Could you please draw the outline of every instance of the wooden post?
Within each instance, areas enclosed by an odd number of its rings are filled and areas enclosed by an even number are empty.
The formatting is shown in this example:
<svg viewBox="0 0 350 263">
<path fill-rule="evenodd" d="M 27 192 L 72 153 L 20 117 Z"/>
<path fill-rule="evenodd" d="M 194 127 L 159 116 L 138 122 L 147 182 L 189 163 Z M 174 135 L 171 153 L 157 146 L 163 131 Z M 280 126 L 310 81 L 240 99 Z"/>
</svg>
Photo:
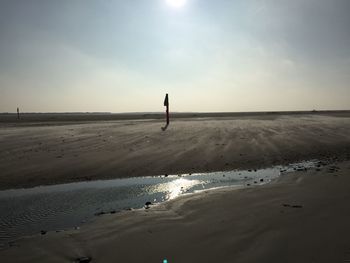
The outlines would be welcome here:
<svg viewBox="0 0 350 263">
<path fill-rule="evenodd" d="M 169 116 L 169 97 L 167 93 L 164 101 L 164 106 L 166 106 L 166 122 L 168 126 L 170 121 Z"/>
<path fill-rule="evenodd" d="M 17 107 L 17 117 L 18 121 L 20 118 L 20 114 L 19 107 Z"/>
</svg>

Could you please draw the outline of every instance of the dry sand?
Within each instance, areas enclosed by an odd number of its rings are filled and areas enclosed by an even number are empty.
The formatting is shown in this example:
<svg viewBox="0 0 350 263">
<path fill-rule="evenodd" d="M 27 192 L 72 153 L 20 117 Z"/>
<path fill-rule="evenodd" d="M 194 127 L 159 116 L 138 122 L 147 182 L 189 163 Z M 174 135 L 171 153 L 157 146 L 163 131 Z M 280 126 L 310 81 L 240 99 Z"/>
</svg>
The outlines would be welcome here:
<svg viewBox="0 0 350 263">
<path fill-rule="evenodd" d="M 350 161 L 337 163 L 335 172 L 329 172 L 329 167 L 324 168 L 319 172 L 312 170 L 282 176 L 277 182 L 252 188 L 237 190 L 223 189 L 186 196 L 147 210 L 139 210 L 104 216 L 78 230 L 56 233 L 49 233 L 43 236 L 32 237 L 18 241 L 13 247 L 0 251 L 1 262 L 71 262 L 80 257 L 91 257 L 93 262 L 156 262 L 161 263 L 165 257 L 170 262 L 186 263 L 199 262 L 303 262 L 308 263 L 312 262 L 339 263 L 349 262 L 350 258 Z"/>
<path fill-rule="evenodd" d="M 127 177 L 185 173 L 265 167 L 277 164 L 285 164 L 301 160 L 315 158 L 324 158 L 343 155 L 350 151 L 350 113 L 337 112 L 324 114 L 289 114 L 246 115 L 223 118 L 175 119 L 164 133 L 161 129 L 163 123 L 158 120 L 135 120 L 88 122 L 77 124 L 73 122 L 21 122 L 17 124 L 0 122 L 0 189 L 16 188 L 75 181 Z"/>
</svg>

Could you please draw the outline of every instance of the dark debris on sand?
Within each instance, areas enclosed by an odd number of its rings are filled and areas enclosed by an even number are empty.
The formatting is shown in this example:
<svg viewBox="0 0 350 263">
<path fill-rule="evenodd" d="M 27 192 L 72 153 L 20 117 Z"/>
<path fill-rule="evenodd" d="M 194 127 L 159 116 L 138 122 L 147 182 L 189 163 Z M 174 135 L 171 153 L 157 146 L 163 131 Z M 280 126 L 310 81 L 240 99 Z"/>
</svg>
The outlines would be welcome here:
<svg viewBox="0 0 350 263">
<path fill-rule="evenodd" d="M 149 202 L 149 201 L 145 203 L 145 209 L 149 209 L 152 204 L 152 202 Z"/>
<path fill-rule="evenodd" d="M 283 204 L 281 205 L 285 207 L 296 208 L 303 208 L 303 206 L 301 205 L 293 205 L 287 204 Z"/>
<path fill-rule="evenodd" d="M 74 261 L 77 263 L 87 263 L 91 262 L 92 258 L 90 257 L 82 257 L 78 258 Z"/>
</svg>

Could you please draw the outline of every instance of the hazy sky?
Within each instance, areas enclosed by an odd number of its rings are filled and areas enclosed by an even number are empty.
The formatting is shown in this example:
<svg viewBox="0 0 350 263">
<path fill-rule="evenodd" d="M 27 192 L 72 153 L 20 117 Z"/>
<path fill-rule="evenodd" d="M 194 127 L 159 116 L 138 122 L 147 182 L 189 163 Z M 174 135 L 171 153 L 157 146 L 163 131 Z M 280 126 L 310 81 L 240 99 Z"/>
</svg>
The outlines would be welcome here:
<svg viewBox="0 0 350 263">
<path fill-rule="evenodd" d="M 175 8 L 164 0 L 0 0 L 0 112 L 15 112 L 17 105 L 24 111 L 56 112 L 65 111 L 106 111 L 115 112 L 162 111 L 164 95 L 169 92 L 171 111 L 254 111 L 279 110 L 350 109 L 350 0 L 188 0 L 184 6 Z"/>
</svg>

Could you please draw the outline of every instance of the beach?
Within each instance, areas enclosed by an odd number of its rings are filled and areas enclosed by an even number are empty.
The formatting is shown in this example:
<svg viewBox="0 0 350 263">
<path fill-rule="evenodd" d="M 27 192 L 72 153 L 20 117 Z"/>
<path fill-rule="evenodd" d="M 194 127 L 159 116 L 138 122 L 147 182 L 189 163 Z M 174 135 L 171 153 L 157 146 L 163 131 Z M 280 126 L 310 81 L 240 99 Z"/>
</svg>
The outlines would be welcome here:
<svg viewBox="0 0 350 263">
<path fill-rule="evenodd" d="M 82 1 L 4 0 L 0 5 L 0 263 L 311 263 L 350 263 L 350 0 L 321 1 L 229 0 L 208 1 L 190 0 Z"/>
<path fill-rule="evenodd" d="M 350 208 L 348 204 L 350 200 L 350 161 L 336 163 L 336 172 L 327 166 L 318 171 L 297 172 L 281 178 L 276 182 L 262 186 L 239 190 L 221 189 L 182 197 L 147 210 L 128 211 L 113 215 L 106 215 L 89 224 L 83 226 L 79 229 L 57 233 L 53 232 L 23 239 L 13 243 L 10 248 L 0 251 L 2 262 L 78 262 L 77 259 L 87 257 L 93 262 L 162 262 L 166 259 L 170 262 L 347 262 L 350 258 L 350 245 L 349 241 L 350 231 Z"/>
<path fill-rule="evenodd" d="M 68 121 L 60 122 L 59 118 L 51 122 L 34 118 L 27 122 L 23 120 L 17 123 L 7 122 L 0 122 L 0 189 L 30 187 L 41 185 L 91 180 L 173 174 L 261 168 L 304 160 L 340 157 L 350 151 L 350 112 L 336 113 L 321 114 L 238 114 L 228 117 L 182 118 L 174 119 L 166 131 L 162 131 L 163 122 L 157 119 L 98 121 L 87 118 L 83 121 Z"/>
<path fill-rule="evenodd" d="M 188 173 L 195 172 L 253 169 L 314 159 L 320 160 L 323 164 L 314 168 L 282 175 L 272 182 L 261 186 L 251 186 L 240 189 L 224 188 L 186 195 L 145 209 L 134 210 L 100 216 L 93 221 L 76 228 L 63 231 L 53 231 L 19 239 L 4 246 L 0 251 L 1 262 L 80 262 L 131 262 L 181 262 L 350 262 L 350 190 L 350 116 L 346 114 L 306 114 L 296 115 L 279 115 L 192 118 L 174 120 L 166 131 L 160 130 L 163 123 L 158 120 L 128 120 L 79 123 L 4 125 L 1 130 L 1 171 L 0 184 L 2 189 L 29 187 L 36 185 L 88 180 Z"/>
</svg>

